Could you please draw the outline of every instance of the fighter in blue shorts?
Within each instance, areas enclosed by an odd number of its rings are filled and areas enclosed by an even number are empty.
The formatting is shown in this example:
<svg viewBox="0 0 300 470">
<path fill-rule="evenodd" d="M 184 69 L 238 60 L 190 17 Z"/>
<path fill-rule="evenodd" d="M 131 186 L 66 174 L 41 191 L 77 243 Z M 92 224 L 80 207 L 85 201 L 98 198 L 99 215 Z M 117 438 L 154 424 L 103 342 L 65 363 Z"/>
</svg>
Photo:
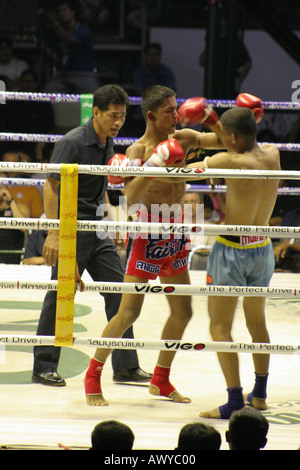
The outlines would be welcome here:
<svg viewBox="0 0 300 470">
<path fill-rule="evenodd" d="M 223 113 L 220 119 L 221 125 L 221 137 L 227 152 L 222 152 L 206 158 L 203 162 L 193 163 L 188 167 L 227 169 L 263 170 L 280 170 L 280 157 L 278 149 L 273 144 L 258 145 L 256 138 L 257 129 L 256 120 L 262 118 L 263 112 L 261 100 L 248 94 L 242 94 L 237 101 L 238 106 Z M 248 236 L 237 237 L 219 236 L 213 247 L 209 260 L 207 270 L 208 283 L 216 285 L 249 286 L 268 286 L 274 269 L 274 257 L 272 247 L 268 239 Z M 278 180 L 268 179 L 226 178 L 227 187 L 224 225 L 243 226 L 263 226 L 268 225 L 277 196 Z M 233 411 L 245 407 L 245 400 L 249 401 L 256 409 L 266 410 L 267 383 L 269 367 L 269 354 L 253 354 L 255 384 L 251 394 L 244 395 L 240 380 L 238 355 L 234 353 L 218 353 L 219 362 L 227 384 L 228 400 L 225 404 L 212 410 L 199 413 L 203 418 L 228 419 Z M 208 308 L 210 319 L 210 331 L 214 341 L 232 342 L 231 331 L 238 297 L 212 296 L 208 300 Z M 265 297 L 245 296 L 243 300 L 243 306 L 246 323 L 253 343 L 269 343 L 270 341 L 265 319 Z M 243 107 L 239 107 L 242 102 Z"/>
<path fill-rule="evenodd" d="M 209 257 L 207 267 L 207 283 L 211 285 L 230 286 L 253 286 L 268 287 L 275 267 L 275 262 L 273 249 L 269 239 L 265 237 L 249 236 L 218 236 Z"/>
</svg>

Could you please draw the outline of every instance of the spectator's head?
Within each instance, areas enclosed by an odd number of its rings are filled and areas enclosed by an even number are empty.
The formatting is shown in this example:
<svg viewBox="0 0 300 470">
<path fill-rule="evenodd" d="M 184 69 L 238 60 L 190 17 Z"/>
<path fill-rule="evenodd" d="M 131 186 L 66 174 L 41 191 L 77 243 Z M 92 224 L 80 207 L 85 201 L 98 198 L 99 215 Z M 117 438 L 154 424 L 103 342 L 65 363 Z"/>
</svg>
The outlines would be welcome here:
<svg viewBox="0 0 300 470">
<path fill-rule="evenodd" d="M 76 18 L 77 12 L 77 8 L 76 3 L 72 0 L 56 0 L 55 4 L 56 10 L 56 15 L 59 22 L 63 25 L 75 20 Z"/>
<path fill-rule="evenodd" d="M 190 191 L 192 192 L 186 192 L 184 199 L 184 211 L 185 219 L 187 223 L 196 223 L 197 220 L 199 224 L 200 223 L 200 219 L 202 212 L 204 201 L 203 195 L 199 192 L 194 192 Z"/>
<path fill-rule="evenodd" d="M 2 157 L 2 161 L 5 162 L 22 162 L 22 160 L 21 156 L 18 152 L 18 151 L 12 149 L 10 150 L 5 152 Z"/>
<path fill-rule="evenodd" d="M 162 50 L 161 45 L 158 43 L 150 43 L 145 46 L 145 59 L 147 66 L 151 69 L 156 69 L 158 66 L 161 60 L 161 56 Z"/>
<path fill-rule="evenodd" d="M 20 154 L 17 150 L 13 149 L 11 149 L 4 152 L 4 154 L 2 156 L 2 161 L 5 162 L 17 163 L 22 162 L 22 158 Z M 6 172 L 6 176 L 13 178 L 14 177 L 20 177 L 22 173 L 18 172 Z"/>
<path fill-rule="evenodd" d="M 38 84 L 38 77 L 34 70 L 27 69 L 21 74 L 20 81 L 20 87 L 22 92 L 32 92 L 36 91 Z"/>
<path fill-rule="evenodd" d="M 177 450 L 219 450 L 221 445 L 221 436 L 219 432 L 213 427 L 204 423 L 196 422 L 184 426 L 179 433 Z"/>
<path fill-rule="evenodd" d="M 0 38 L 0 63 L 3 64 L 7 64 L 11 61 L 12 55 L 12 43 L 11 39 L 3 36 L 1 37 Z"/>
<path fill-rule="evenodd" d="M 91 436 L 92 446 L 91 450 L 131 450 L 133 446 L 135 436 L 134 435 L 130 427 L 125 424 L 115 420 L 108 420 L 99 423 L 95 427 L 93 431 Z"/>
<path fill-rule="evenodd" d="M 228 442 L 230 450 L 259 450 L 265 447 L 267 440 L 267 435 L 269 427 L 268 421 L 259 410 L 249 407 L 245 407 L 240 410 L 233 412 L 229 420 L 229 427 L 227 432 L 226 430 L 226 441 Z"/>
</svg>

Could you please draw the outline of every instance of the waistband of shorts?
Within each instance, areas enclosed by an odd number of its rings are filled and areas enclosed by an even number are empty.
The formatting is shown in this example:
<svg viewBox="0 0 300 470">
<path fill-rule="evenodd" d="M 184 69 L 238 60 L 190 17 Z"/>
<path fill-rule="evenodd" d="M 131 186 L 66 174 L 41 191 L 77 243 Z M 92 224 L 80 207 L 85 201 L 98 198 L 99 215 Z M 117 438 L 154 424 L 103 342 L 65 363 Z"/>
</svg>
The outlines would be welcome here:
<svg viewBox="0 0 300 470">
<path fill-rule="evenodd" d="M 259 248 L 266 246 L 270 243 L 269 238 L 264 236 L 237 235 L 218 235 L 216 241 L 224 245 L 234 248 L 240 249 Z"/>
<path fill-rule="evenodd" d="M 184 218 L 183 212 L 182 212 L 174 217 L 168 216 L 165 217 L 160 214 L 161 215 L 152 214 L 151 212 L 147 212 L 143 210 L 139 210 L 137 216 L 140 220 L 141 222 L 145 222 L 160 223 L 158 222 L 167 223 L 183 223 L 183 216 Z"/>
</svg>

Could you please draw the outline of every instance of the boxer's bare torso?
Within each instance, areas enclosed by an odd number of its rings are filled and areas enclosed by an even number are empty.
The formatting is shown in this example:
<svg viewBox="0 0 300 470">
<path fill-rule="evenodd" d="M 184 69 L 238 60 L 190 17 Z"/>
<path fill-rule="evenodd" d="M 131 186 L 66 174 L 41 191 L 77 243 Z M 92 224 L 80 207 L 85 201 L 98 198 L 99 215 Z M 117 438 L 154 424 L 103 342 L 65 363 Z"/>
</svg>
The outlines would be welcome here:
<svg viewBox="0 0 300 470">
<path fill-rule="evenodd" d="M 226 182 L 227 188 L 226 199 L 225 224 L 232 225 L 267 225 L 271 216 L 277 195 L 278 179 L 264 179 L 260 178 L 254 179 L 227 178 Z M 222 152 L 217 154 L 206 160 L 208 168 L 223 169 L 273 170 L 280 170 L 280 163 L 279 150 L 273 145 L 256 146 L 253 150 L 239 154 L 232 152 Z M 190 167 L 204 168 L 204 163 L 201 162 L 189 165 Z"/>
</svg>

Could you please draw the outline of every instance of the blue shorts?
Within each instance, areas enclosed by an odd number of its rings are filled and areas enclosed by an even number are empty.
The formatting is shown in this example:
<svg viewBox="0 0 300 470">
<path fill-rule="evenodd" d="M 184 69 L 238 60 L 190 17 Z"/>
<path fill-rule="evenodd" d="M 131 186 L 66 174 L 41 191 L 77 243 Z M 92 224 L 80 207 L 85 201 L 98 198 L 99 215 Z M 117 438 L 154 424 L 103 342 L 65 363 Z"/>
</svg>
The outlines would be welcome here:
<svg viewBox="0 0 300 470">
<path fill-rule="evenodd" d="M 253 286 L 268 287 L 275 268 L 275 261 L 273 249 L 269 239 L 265 237 L 233 236 L 218 236 L 209 256 L 207 267 L 207 284 L 211 285 L 230 286 Z"/>
</svg>

